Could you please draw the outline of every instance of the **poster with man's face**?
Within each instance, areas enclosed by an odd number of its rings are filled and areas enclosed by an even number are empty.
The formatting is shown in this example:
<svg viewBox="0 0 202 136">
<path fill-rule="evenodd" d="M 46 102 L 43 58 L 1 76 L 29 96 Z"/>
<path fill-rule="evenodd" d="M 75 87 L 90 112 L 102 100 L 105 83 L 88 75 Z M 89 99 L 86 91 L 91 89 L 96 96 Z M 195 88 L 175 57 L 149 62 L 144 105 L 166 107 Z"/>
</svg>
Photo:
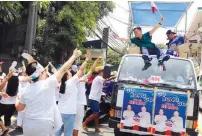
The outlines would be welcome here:
<svg viewBox="0 0 202 136">
<path fill-rule="evenodd" d="M 186 94 L 178 93 L 163 91 L 157 91 L 155 101 L 156 101 L 155 105 L 154 118 L 154 132 L 155 134 L 168 135 L 181 135 L 185 133 L 186 131 L 186 111 L 187 107 L 188 95 Z"/>
<path fill-rule="evenodd" d="M 152 124 L 152 116 L 153 106 L 154 96 L 154 92 L 153 90 L 149 90 L 137 88 L 125 88 L 124 90 L 124 94 L 122 110 L 121 122 L 121 126 L 120 130 L 126 132 L 134 133 L 139 134 L 151 134 L 152 132 L 152 128 L 151 130 Z"/>
</svg>

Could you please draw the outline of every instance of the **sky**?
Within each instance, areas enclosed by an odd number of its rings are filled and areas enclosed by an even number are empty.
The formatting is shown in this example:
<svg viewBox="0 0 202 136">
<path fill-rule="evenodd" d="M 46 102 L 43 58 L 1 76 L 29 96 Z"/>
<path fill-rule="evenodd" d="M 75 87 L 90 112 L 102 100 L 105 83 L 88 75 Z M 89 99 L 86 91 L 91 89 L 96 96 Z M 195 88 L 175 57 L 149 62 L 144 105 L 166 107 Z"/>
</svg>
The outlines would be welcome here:
<svg viewBox="0 0 202 136">
<path fill-rule="evenodd" d="M 116 7 L 113 12 L 112 14 L 111 12 L 107 18 L 104 18 L 105 22 L 109 25 L 111 29 L 117 33 L 119 37 L 127 38 L 128 36 L 128 25 L 119 22 L 112 18 L 110 17 L 113 17 L 123 22 L 128 23 L 129 19 L 129 6 L 128 1 L 124 0 L 116 0 L 112 1 L 114 2 Z M 186 0 L 187 1 L 192 1 L 194 2 L 190 8 L 189 8 L 187 16 L 187 29 L 188 29 L 195 14 L 198 7 L 202 7 L 202 0 Z M 166 31 L 171 28 L 159 28 L 154 34 L 152 39 L 154 43 L 158 44 L 161 43 L 165 44 L 167 42 Z M 183 18 L 181 22 L 180 22 L 178 26 L 178 30 L 184 30 L 185 24 L 185 19 Z M 151 27 L 149 28 L 143 28 L 143 33 L 148 31 L 152 29 Z M 172 1 L 176 2 L 176 0 L 168 0 L 167 1 L 172 2 Z M 177 0 L 180 2 L 184 2 L 185 0 Z M 167 0 L 157 0 L 158 1 L 165 1 Z M 141 0 L 135 0 L 138 1 L 143 1 Z M 171 29 L 174 30 L 174 29 L 175 28 Z"/>
</svg>

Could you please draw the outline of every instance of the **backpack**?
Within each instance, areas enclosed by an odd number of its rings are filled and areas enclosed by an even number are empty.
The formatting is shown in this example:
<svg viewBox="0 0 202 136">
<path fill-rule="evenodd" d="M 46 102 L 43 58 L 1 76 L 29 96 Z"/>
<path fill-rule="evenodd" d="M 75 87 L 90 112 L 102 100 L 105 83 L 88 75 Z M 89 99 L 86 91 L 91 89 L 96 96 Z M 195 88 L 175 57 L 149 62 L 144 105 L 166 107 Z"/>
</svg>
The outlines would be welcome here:
<svg viewBox="0 0 202 136">
<path fill-rule="evenodd" d="M 18 88 L 19 82 L 18 76 L 14 75 L 8 80 L 6 91 L 6 93 L 10 96 L 16 96 L 18 92 Z"/>
</svg>

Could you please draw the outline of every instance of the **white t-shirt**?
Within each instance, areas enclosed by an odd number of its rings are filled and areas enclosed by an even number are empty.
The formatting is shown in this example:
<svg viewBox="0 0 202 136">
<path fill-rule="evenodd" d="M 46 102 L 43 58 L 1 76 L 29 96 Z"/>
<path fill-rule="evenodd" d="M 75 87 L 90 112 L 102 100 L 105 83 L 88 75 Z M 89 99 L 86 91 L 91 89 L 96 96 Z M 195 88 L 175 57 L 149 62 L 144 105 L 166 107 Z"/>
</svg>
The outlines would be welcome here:
<svg viewBox="0 0 202 136">
<path fill-rule="evenodd" d="M 165 125 L 167 118 L 165 115 L 156 115 L 154 120 L 156 124 L 156 130 L 160 132 L 164 132 L 165 130 L 166 125 Z"/>
<path fill-rule="evenodd" d="M 60 87 L 61 84 L 59 82 L 58 87 L 55 88 L 55 97 L 56 101 L 59 101 L 59 97 L 60 93 L 59 95 Z"/>
<path fill-rule="evenodd" d="M 13 97 L 10 96 L 7 98 L 2 97 L 1 101 L 0 99 L 0 103 L 5 104 L 9 104 L 7 105 L 14 104 L 15 104 L 16 100 L 16 96 L 11 96 Z M 7 88 L 7 82 L 5 86 L 2 91 L 2 92 L 6 92 Z"/>
<path fill-rule="evenodd" d="M 89 99 L 94 100 L 100 102 L 101 97 L 102 93 L 104 80 L 103 77 L 98 75 L 99 76 L 96 76 L 92 83 L 91 89 L 89 97 Z"/>
<path fill-rule="evenodd" d="M 19 81 L 18 91 L 18 95 L 19 97 L 22 93 L 23 89 L 26 85 L 31 84 L 29 82 L 25 82 L 23 81 L 24 77 L 25 76 L 20 76 L 18 77 Z"/>
<path fill-rule="evenodd" d="M 133 111 L 124 110 L 126 111 L 123 112 L 124 122 L 124 126 L 131 127 L 133 126 L 135 122 L 134 122 L 133 118 L 135 114 Z"/>
<path fill-rule="evenodd" d="M 146 128 L 148 128 L 149 127 L 151 123 L 150 124 L 151 117 L 149 113 L 147 112 L 141 112 L 137 114 L 140 116 L 140 126 Z"/>
<path fill-rule="evenodd" d="M 67 114 L 76 114 L 77 106 L 77 100 L 78 90 L 77 85 L 79 81 L 79 79 L 77 75 L 75 75 L 75 76 L 66 81 L 65 93 L 64 94 L 60 94 L 59 102 L 58 103 L 58 107 L 60 111 L 60 113 Z"/>
<path fill-rule="evenodd" d="M 55 89 L 58 85 L 58 83 L 57 79 L 55 75 L 53 75 L 48 78 L 44 80 L 37 81 L 36 83 L 31 83 L 25 87 L 23 89 L 22 94 L 20 98 L 20 103 L 24 104 L 26 105 L 25 116 L 26 118 L 33 119 L 40 119 L 54 121 L 54 116 L 55 98 Z"/>
<path fill-rule="evenodd" d="M 78 104 L 87 105 L 86 98 L 86 93 L 85 95 L 86 90 L 85 86 L 85 82 L 79 82 L 77 85 L 78 89 L 78 93 L 79 91 L 77 101 Z"/>
<path fill-rule="evenodd" d="M 171 119 L 173 122 L 173 126 L 172 127 L 174 132 L 180 132 L 184 131 L 183 126 L 183 118 L 181 117 L 172 117 Z"/>
</svg>

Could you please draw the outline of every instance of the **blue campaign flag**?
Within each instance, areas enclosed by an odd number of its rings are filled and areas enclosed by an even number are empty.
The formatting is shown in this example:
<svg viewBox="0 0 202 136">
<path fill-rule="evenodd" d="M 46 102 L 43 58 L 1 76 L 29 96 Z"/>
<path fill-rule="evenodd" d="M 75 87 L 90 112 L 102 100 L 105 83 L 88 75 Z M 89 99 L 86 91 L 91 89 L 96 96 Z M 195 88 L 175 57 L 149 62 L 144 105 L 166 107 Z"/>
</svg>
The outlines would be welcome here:
<svg viewBox="0 0 202 136">
<path fill-rule="evenodd" d="M 154 117 L 154 124 L 157 132 L 158 131 L 163 132 L 170 131 L 180 133 L 182 133 L 186 131 L 186 111 L 187 107 L 188 95 L 186 94 L 177 93 L 171 92 L 161 91 L 157 91 L 156 94 L 156 99 Z"/>
</svg>

